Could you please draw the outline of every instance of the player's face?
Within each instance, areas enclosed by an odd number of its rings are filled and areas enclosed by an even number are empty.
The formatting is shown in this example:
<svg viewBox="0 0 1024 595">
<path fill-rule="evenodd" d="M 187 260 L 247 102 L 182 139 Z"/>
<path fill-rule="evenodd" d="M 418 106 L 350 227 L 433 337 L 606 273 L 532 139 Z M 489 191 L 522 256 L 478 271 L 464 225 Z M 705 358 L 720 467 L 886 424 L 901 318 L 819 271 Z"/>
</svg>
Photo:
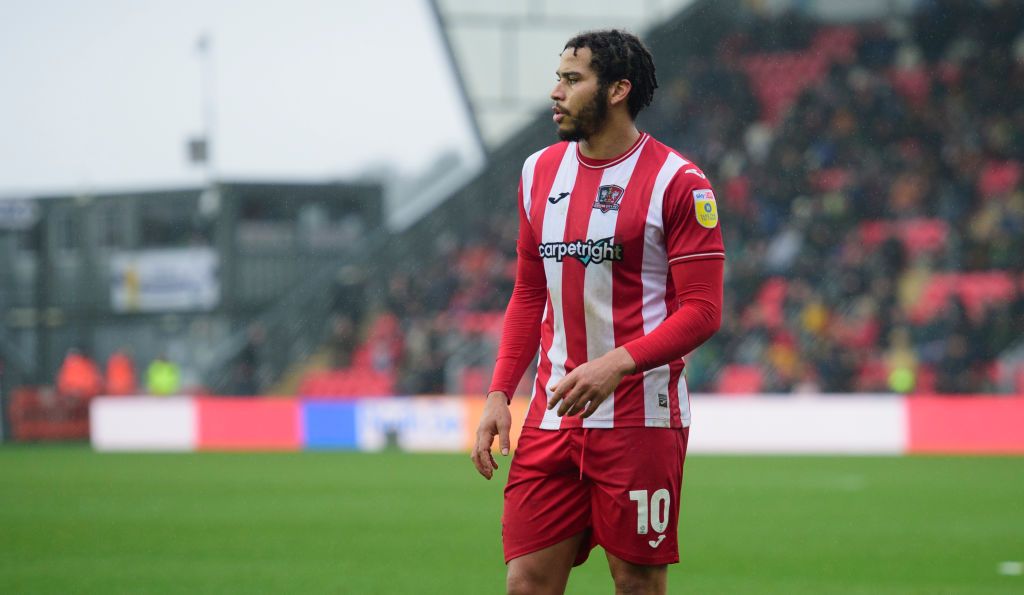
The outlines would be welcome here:
<svg viewBox="0 0 1024 595">
<path fill-rule="evenodd" d="M 608 102 L 607 89 L 600 86 L 596 73 L 589 67 L 592 54 L 589 48 L 568 48 L 561 53 L 559 68 L 556 73 L 558 80 L 550 96 L 553 101 L 553 120 L 556 124 L 559 137 L 563 140 L 578 141 L 586 139 L 599 131 L 603 126 L 608 114 Z"/>
</svg>

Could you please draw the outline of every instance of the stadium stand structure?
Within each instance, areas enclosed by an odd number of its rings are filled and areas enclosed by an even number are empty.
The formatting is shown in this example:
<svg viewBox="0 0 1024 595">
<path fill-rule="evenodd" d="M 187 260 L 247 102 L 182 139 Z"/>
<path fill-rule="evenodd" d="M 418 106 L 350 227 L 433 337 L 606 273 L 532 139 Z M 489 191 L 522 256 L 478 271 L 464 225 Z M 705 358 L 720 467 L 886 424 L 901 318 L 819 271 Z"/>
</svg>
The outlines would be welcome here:
<svg viewBox="0 0 1024 595">
<path fill-rule="evenodd" d="M 722 331 L 689 358 L 688 377 L 694 390 L 730 392 L 985 392 L 1024 390 L 1024 355 L 1012 345 L 1024 335 L 1024 103 L 1024 3 L 987 4 L 944 0 L 926 4 L 905 17 L 837 26 L 816 22 L 799 12 L 760 14 L 732 2 L 699 2 L 646 36 L 658 60 L 661 88 L 653 106 L 641 117 L 641 126 L 703 166 L 719 194 L 728 259 Z M 514 279 L 514 194 L 522 158 L 554 139 L 545 115 L 491 154 L 489 169 L 408 232 L 388 243 L 389 283 L 370 310 L 389 322 L 386 338 L 376 322 L 351 362 L 337 371 L 312 373 L 302 385 L 301 394 L 460 393 L 484 391 L 492 364 L 502 312 Z"/>
<path fill-rule="evenodd" d="M 364 261 L 385 242 L 381 229 L 382 189 L 378 183 L 253 183 L 222 180 L 216 187 L 219 207 L 212 212 L 202 207 L 210 188 L 129 191 L 6 199 L 0 220 L 0 313 L 0 418 L 3 436 L 25 439 L 83 436 L 86 403 L 46 387 L 55 384 L 59 364 L 72 349 L 84 350 L 101 363 L 117 350 L 129 349 L 140 374 L 155 357 L 165 354 L 181 367 L 182 391 L 253 395 L 263 392 L 293 361 L 306 359 L 328 336 L 324 322 L 340 299 L 351 317 L 363 301 L 360 277 L 344 264 Z"/>
</svg>

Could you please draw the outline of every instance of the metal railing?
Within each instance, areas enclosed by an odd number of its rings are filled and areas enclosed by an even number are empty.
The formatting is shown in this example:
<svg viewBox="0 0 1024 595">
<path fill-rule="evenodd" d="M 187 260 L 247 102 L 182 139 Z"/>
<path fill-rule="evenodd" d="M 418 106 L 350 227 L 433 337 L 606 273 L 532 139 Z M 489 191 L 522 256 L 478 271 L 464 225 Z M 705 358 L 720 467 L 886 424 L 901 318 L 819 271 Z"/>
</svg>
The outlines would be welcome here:
<svg viewBox="0 0 1024 595">
<path fill-rule="evenodd" d="M 231 393 L 235 379 L 236 364 L 250 342 L 251 332 L 263 333 L 263 337 L 258 347 L 259 364 L 254 372 L 256 376 L 253 383 L 258 388 L 265 388 L 282 376 L 293 363 L 307 359 L 326 339 L 330 330 L 329 322 L 334 304 L 334 285 L 340 271 L 349 264 L 370 267 L 378 259 L 374 256 L 387 246 L 390 235 L 381 228 L 366 236 L 338 262 L 323 265 L 293 289 L 287 292 L 265 311 L 237 329 L 210 353 L 200 367 L 199 377 L 205 388 L 217 394 Z"/>
</svg>

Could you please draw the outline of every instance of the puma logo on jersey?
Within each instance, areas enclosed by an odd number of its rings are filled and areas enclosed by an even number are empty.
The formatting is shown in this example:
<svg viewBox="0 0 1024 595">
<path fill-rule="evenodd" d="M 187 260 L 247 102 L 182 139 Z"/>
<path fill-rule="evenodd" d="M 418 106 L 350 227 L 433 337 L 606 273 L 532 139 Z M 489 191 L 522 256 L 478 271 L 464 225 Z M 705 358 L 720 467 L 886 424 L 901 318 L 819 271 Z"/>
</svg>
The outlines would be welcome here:
<svg viewBox="0 0 1024 595">
<path fill-rule="evenodd" d="M 657 548 L 662 542 L 665 538 L 666 536 L 663 534 L 659 536 L 657 540 L 653 540 L 649 541 L 648 542 L 651 548 Z"/>
</svg>

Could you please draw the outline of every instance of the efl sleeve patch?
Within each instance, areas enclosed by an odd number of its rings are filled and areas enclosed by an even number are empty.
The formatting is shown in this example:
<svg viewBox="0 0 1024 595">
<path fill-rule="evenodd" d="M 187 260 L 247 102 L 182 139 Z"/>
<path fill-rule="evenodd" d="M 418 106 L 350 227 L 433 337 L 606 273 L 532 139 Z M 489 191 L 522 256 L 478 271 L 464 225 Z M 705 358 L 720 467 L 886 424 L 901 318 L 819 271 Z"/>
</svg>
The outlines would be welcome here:
<svg viewBox="0 0 1024 595">
<path fill-rule="evenodd" d="M 693 190 L 695 215 L 698 222 L 704 228 L 712 229 L 716 227 L 718 223 L 718 217 L 716 201 L 713 191 L 709 189 Z"/>
</svg>

